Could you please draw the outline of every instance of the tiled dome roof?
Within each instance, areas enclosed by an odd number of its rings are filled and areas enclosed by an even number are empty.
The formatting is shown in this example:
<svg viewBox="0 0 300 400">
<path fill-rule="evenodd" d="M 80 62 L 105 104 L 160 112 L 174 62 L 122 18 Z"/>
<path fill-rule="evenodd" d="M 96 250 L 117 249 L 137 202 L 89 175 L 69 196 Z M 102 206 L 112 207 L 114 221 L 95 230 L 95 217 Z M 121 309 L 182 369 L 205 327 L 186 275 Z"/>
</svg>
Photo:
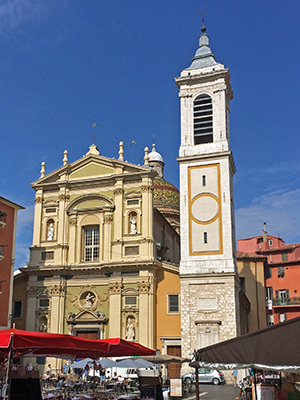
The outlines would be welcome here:
<svg viewBox="0 0 300 400">
<path fill-rule="evenodd" d="M 180 194 L 178 189 L 173 185 L 164 179 L 160 178 L 155 178 L 153 182 L 153 205 L 156 206 L 168 206 L 173 207 L 179 209 L 180 205 Z"/>
</svg>

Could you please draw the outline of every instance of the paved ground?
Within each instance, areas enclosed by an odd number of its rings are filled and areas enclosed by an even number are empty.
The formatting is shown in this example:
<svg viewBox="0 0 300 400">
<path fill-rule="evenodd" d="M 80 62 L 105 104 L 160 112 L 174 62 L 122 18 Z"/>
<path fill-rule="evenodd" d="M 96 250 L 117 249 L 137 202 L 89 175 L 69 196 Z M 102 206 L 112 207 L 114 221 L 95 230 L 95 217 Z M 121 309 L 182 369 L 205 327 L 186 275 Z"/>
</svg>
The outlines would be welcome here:
<svg viewBox="0 0 300 400">
<path fill-rule="evenodd" d="M 234 388 L 234 386 L 229 384 L 216 385 L 208 384 L 201 384 L 200 386 L 199 384 L 200 394 L 200 400 L 235 400 L 236 397 L 238 397 L 238 388 Z M 195 387 L 193 384 L 191 396 L 185 399 L 188 400 L 195 400 Z"/>
</svg>

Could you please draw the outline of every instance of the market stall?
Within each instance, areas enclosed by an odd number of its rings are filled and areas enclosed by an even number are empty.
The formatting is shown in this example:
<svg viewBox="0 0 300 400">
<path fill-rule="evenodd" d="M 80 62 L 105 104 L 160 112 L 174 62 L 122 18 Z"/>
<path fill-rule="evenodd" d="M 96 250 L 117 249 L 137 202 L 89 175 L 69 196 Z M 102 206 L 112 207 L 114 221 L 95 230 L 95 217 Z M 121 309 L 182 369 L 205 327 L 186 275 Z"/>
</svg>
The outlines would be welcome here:
<svg viewBox="0 0 300 400">
<path fill-rule="evenodd" d="M 0 392 L 3 398 L 9 397 L 13 390 L 8 391 L 8 385 L 12 375 L 21 375 L 22 379 L 26 379 L 28 374 L 30 379 L 34 379 L 34 373 L 22 368 L 17 372 L 12 372 L 12 363 L 14 359 L 21 357 L 47 357 L 47 356 L 73 360 L 80 358 L 90 358 L 94 362 L 101 357 L 132 355 L 132 356 L 151 355 L 155 354 L 155 351 L 139 344 L 127 341 L 119 338 L 103 340 L 92 340 L 80 338 L 71 335 L 24 331 L 15 329 L 0 331 L 0 354 L 6 366 L 4 389 Z M 75 398 L 74 393 L 70 391 L 76 387 L 76 382 L 72 382 L 65 387 L 64 394 L 71 398 Z M 115 398 L 117 394 L 107 393 L 99 393 L 99 398 Z M 84 395 L 92 395 L 94 398 L 97 393 L 94 386 L 90 385 L 85 388 L 92 391 Z M 24 399 L 32 398 L 32 393 L 23 391 L 22 395 Z M 55 395 L 48 393 L 47 398 L 51 395 L 56 396 L 63 396 L 56 393 L 63 388 L 63 384 L 60 388 L 56 387 Z M 80 381 L 76 388 L 77 394 L 84 387 Z M 21 393 L 18 396 L 20 400 Z"/>
<path fill-rule="evenodd" d="M 196 367 L 195 362 L 200 366 L 205 366 L 216 369 L 226 369 L 249 368 L 252 370 L 255 379 L 255 370 L 263 370 L 300 372 L 300 349 L 299 344 L 300 322 L 300 317 L 299 317 L 270 327 L 225 341 L 200 349 L 196 353 L 196 361 L 190 365 Z M 275 390 L 268 389 L 261 386 L 258 390 L 257 386 L 258 382 L 254 379 L 253 387 L 254 387 L 253 397 L 257 399 L 269 398 L 272 399 L 271 394 Z M 263 393 L 266 393 L 264 398 Z"/>
</svg>

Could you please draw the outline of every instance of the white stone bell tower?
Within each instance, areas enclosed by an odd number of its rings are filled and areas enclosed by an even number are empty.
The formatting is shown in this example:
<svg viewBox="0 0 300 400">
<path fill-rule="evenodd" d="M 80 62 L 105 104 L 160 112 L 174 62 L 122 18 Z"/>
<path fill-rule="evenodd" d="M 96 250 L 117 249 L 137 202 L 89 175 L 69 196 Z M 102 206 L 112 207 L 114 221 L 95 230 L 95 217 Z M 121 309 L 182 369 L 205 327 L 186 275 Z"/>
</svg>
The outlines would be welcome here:
<svg viewBox="0 0 300 400">
<path fill-rule="evenodd" d="M 233 177 L 235 166 L 230 148 L 229 129 L 229 103 L 233 96 L 231 87 L 229 70 L 222 64 L 216 62 L 209 46 L 209 38 L 203 25 L 198 49 L 189 68 L 183 70 L 180 77 L 175 79 L 178 87 L 181 106 L 181 142 L 178 161 L 180 166 L 180 202 L 181 260 L 180 264 L 181 296 L 182 355 L 185 357 L 194 350 L 236 336 L 239 331 L 238 287 L 236 260 L 233 191 Z"/>
</svg>

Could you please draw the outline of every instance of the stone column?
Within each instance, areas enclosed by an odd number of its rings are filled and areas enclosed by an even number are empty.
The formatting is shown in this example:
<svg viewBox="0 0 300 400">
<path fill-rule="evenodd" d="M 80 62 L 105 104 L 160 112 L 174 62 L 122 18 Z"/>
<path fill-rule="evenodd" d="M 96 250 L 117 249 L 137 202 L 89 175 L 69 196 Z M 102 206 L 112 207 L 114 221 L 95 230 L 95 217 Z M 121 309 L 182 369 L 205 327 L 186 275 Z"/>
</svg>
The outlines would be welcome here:
<svg viewBox="0 0 300 400">
<path fill-rule="evenodd" d="M 104 220 L 103 218 L 104 226 L 104 230 L 102 243 L 103 247 L 103 261 L 106 262 L 112 261 L 111 260 L 110 252 L 111 248 L 111 228 L 113 220 L 113 216 L 110 211 L 109 213 L 104 213 Z"/>
<path fill-rule="evenodd" d="M 117 186 L 114 190 L 115 211 L 114 212 L 113 236 L 112 252 L 111 259 L 114 261 L 122 259 L 122 241 L 124 230 L 123 224 L 124 220 L 123 215 L 123 194 L 124 192 L 122 187 L 123 181 L 117 181 L 116 186 Z"/>
<path fill-rule="evenodd" d="M 66 202 L 68 201 L 70 197 L 68 194 L 64 192 L 64 188 L 61 188 L 61 191 L 59 195 L 59 208 L 58 225 L 57 240 L 58 244 L 62 246 L 61 253 L 61 263 L 66 266 L 67 260 L 66 245 L 67 233 L 66 214 L 65 210 L 66 206 Z"/>
<path fill-rule="evenodd" d="M 121 295 L 122 291 L 122 280 L 120 279 L 119 281 L 109 282 L 109 295 L 110 293 L 109 300 L 109 337 L 122 337 L 121 322 L 122 297 Z"/>
<path fill-rule="evenodd" d="M 36 319 L 37 299 L 38 289 L 36 286 L 32 286 L 28 285 L 27 288 L 27 298 L 26 319 L 26 330 L 33 331 L 37 330 L 36 329 Z"/>
<path fill-rule="evenodd" d="M 139 323 L 139 342 L 144 345 L 148 347 L 153 348 L 154 344 L 153 336 L 153 301 L 151 301 L 153 298 L 153 294 L 150 293 L 150 289 L 151 285 L 148 279 L 138 282 L 139 294 L 139 314 L 140 318 Z"/>
<path fill-rule="evenodd" d="M 154 252 L 153 245 L 154 247 L 153 238 L 153 205 L 152 192 L 153 190 L 152 181 L 149 177 L 145 179 L 143 179 L 141 188 L 142 196 L 142 212 L 141 219 L 142 217 L 141 226 L 142 227 L 141 232 L 142 236 L 148 240 L 144 242 L 140 246 L 141 248 L 141 254 L 146 257 L 150 259 L 154 259 Z"/>
<path fill-rule="evenodd" d="M 64 282 L 59 282 L 59 283 L 50 287 L 50 291 L 52 296 L 51 307 L 51 316 L 50 327 L 49 331 L 53 333 L 65 333 L 63 332 L 64 320 L 64 296 L 65 292 L 64 287 Z"/>
<path fill-rule="evenodd" d="M 122 186 L 123 182 L 121 181 L 117 181 L 116 186 L 114 190 L 115 200 L 115 210 L 114 214 L 115 218 L 114 223 L 114 240 L 121 239 L 123 235 L 123 190 Z"/>
<path fill-rule="evenodd" d="M 77 218 L 76 216 L 72 216 L 69 220 L 69 241 L 68 239 L 69 245 L 69 257 L 68 262 L 71 266 L 72 265 L 76 264 L 76 240 L 77 222 Z"/>
<path fill-rule="evenodd" d="M 33 245 L 39 246 L 41 241 L 41 233 L 42 229 L 41 228 L 42 218 L 43 196 L 42 198 L 43 193 L 41 189 L 36 192 L 35 203 L 34 223 L 33 242 L 32 246 Z"/>
</svg>

